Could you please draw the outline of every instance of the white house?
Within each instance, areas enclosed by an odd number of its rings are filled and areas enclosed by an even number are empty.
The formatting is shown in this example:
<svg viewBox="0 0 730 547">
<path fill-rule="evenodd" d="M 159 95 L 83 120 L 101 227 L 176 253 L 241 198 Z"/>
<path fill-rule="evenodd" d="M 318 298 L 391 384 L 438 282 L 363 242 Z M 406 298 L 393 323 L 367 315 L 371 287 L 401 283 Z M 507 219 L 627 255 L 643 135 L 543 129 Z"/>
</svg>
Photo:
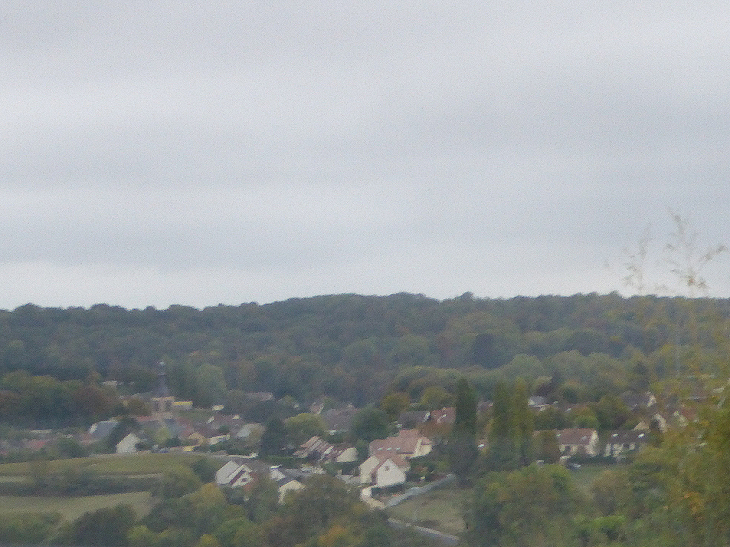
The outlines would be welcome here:
<svg viewBox="0 0 730 547">
<path fill-rule="evenodd" d="M 137 452 L 137 444 L 141 442 L 141 439 L 133 433 L 130 433 L 122 439 L 116 446 L 116 453 L 120 454 L 123 453 L 133 453 Z"/>
<path fill-rule="evenodd" d="M 409 464 L 403 457 L 396 454 L 391 454 L 387 455 L 375 455 L 370 457 L 359 466 L 360 472 L 360 484 L 371 484 L 377 487 L 386 487 L 404 483 L 406 479 L 406 472 L 409 468 Z"/>
<path fill-rule="evenodd" d="M 406 483 L 406 475 L 405 470 L 397 465 L 392 459 L 388 458 L 377 466 L 373 472 L 374 478 L 374 486 L 382 488 Z"/>
<path fill-rule="evenodd" d="M 583 428 L 575 428 L 571 429 L 566 429 L 557 431 L 556 435 L 561 454 L 565 456 L 571 456 L 576 454 L 590 456 L 596 456 L 599 452 L 598 435 L 595 429 Z"/>
<path fill-rule="evenodd" d="M 226 464 L 216 471 L 215 478 L 216 484 L 221 485 L 227 485 L 230 481 L 231 477 L 234 473 L 240 466 L 235 462 L 231 460 L 226 463 Z"/>
</svg>

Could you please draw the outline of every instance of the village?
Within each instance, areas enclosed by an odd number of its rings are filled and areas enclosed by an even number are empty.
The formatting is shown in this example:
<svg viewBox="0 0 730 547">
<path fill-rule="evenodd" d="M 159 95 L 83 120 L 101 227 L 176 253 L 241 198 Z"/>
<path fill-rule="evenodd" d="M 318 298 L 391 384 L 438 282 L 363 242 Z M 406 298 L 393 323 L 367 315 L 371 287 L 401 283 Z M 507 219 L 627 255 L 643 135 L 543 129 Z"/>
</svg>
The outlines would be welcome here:
<svg viewBox="0 0 730 547">
<path fill-rule="evenodd" d="M 210 409 L 194 409 L 191 402 L 175 400 L 167 384 L 164 364 L 159 364 L 156 388 L 149 394 L 135 394 L 131 399 L 143 401 L 149 415 L 104 420 L 95 423 L 86 431 L 75 434 L 50 430 L 36 430 L 0 442 L 0 455 L 8 462 L 20 453 L 29 458 L 62 439 L 72 439 L 92 454 L 102 446 L 114 454 L 152 453 L 202 453 L 219 462 L 215 475 L 215 483 L 222 488 L 249 490 L 264 477 L 276 483 L 280 502 L 290 492 L 303 488 L 308 476 L 328 473 L 361 490 L 363 499 L 375 507 L 384 507 L 409 487 L 418 487 L 448 477 L 451 471 L 441 454 L 456 417 L 454 406 L 431 410 L 403 410 L 388 426 L 388 435 L 371 439 L 353 432 L 353 421 L 362 410 L 347 404 L 333 409 L 318 401 L 298 415 L 302 424 L 297 435 L 306 434 L 306 424 L 321 423 L 320 431 L 297 444 L 292 443 L 297 434 L 284 441 L 280 438 L 276 453 L 260 454 L 267 435 L 267 424 L 250 422 L 218 405 Z M 688 406 L 665 417 L 659 411 L 655 397 L 649 392 L 641 394 L 626 393 L 621 399 L 635 417 L 633 428 L 599 432 L 595 427 L 577 427 L 533 432 L 535 444 L 534 460 L 538 463 L 561 463 L 571 469 L 596 461 L 604 463 L 625 461 L 650 443 L 653 430 L 661 434 L 672 424 L 684 425 L 693 418 Z M 555 404 L 540 396 L 531 396 L 526 403 L 534 416 L 555 411 Z M 489 420 L 492 402 L 478 402 L 477 412 L 483 424 Z M 246 393 L 249 398 L 262 402 L 270 401 L 275 397 L 270 392 Z M 477 439 L 478 450 L 483 453 L 489 449 L 489 437 Z M 578 412 L 580 408 L 563 405 L 562 413 Z"/>
</svg>

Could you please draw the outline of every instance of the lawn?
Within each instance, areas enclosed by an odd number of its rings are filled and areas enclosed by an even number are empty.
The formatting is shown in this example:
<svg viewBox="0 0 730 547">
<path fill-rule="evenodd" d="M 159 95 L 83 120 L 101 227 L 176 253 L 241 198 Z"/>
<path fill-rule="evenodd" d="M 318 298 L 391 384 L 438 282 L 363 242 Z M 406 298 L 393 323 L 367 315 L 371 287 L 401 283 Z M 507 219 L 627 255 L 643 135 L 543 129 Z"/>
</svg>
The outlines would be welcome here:
<svg viewBox="0 0 730 547">
<path fill-rule="evenodd" d="M 166 453 L 143 453 L 141 454 L 127 454 L 121 455 L 111 454 L 64 460 L 55 460 L 48 462 L 48 472 L 56 472 L 66 468 L 79 466 L 88 468 L 101 475 L 135 476 L 159 474 L 170 468 L 181 464 L 188 465 L 201 456 L 192 454 Z M 21 463 L 0 464 L 0 477 L 8 477 L 31 476 L 32 462 L 25 462 Z"/>
<path fill-rule="evenodd" d="M 107 507 L 111 507 L 121 504 L 127 504 L 133 507 L 139 517 L 148 514 L 153 504 L 150 492 L 135 492 L 120 494 L 77 497 L 48 497 L 20 496 L 0 496 L 0 514 L 24 512 L 45 513 L 59 513 L 69 521 L 74 520 L 84 513 Z"/>
<path fill-rule="evenodd" d="M 410 499 L 394 507 L 387 509 L 388 514 L 397 519 L 452 534 L 458 534 L 464 531 L 463 515 L 465 506 L 471 493 L 470 489 L 461 489 L 454 485 L 450 485 Z M 594 481 L 604 470 L 614 468 L 615 465 L 595 464 L 597 465 L 584 465 L 577 469 L 570 472 L 576 487 L 586 494 L 591 495 L 590 489 Z"/>
<path fill-rule="evenodd" d="M 600 474 L 607 469 L 613 469 L 617 468 L 617 464 L 585 464 L 578 469 L 570 471 L 572 477 L 575 485 L 585 494 L 591 496 L 591 487 Z"/>
<path fill-rule="evenodd" d="M 470 494 L 471 489 L 462 489 L 455 485 L 449 485 L 412 498 L 394 507 L 387 509 L 388 514 L 394 518 L 451 534 L 460 534 L 464 529 L 463 514 L 465 503 Z"/>
</svg>

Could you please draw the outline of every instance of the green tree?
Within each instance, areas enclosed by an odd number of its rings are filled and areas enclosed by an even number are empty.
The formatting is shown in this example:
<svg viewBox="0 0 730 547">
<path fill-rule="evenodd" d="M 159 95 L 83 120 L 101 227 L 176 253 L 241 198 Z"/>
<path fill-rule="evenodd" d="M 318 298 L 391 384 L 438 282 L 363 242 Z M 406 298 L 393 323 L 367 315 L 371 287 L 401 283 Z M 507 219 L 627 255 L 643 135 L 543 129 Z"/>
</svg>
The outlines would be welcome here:
<svg viewBox="0 0 730 547">
<path fill-rule="evenodd" d="M 477 403 L 475 391 L 466 379 L 462 378 L 457 383 L 456 396 L 455 419 L 448 442 L 448 451 L 451 468 L 462 484 L 467 483 L 474 464 L 478 456 L 478 451 L 476 445 L 476 430 L 477 420 L 476 409 Z"/>
<path fill-rule="evenodd" d="M 572 483 L 569 473 L 561 466 L 554 465 L 538 466 L 534 464 L 514 472 L 491 474 L 478 482 L 474 489 L 474 498 L 467 512 L 468 538 L 471 545 L 482 547 L 501 546 L 507 547 L 525 545 L 571 545 L 575 536 L 574 519 L 585 505 L 582 496 Z"/>
<path fill-rule="evenodd" d="M 286 450 L 288 441 L 286 428 L 284 423 L 279 417 L 273 416 L 266 422 L 264 432 L 261 438 L 260 452 L 262 456 L 272 456 L 284 454 Z"/>
<path fill-rule="evenodd" d="M 392 421 L 396 420 L 400 414 L 402 412 L 408 408 L 410 404 L 410 398 L 408 394 L 403 392 L 393 392 L 395 393 L 390 393 L 384 396 L 380 403 L 380 408 L 387 413 L 388 417 Z"/>
<path fill-rule="evenodd" d="M 86 513 L 73 522 L 71 529 L 71 542 L 77 545 L 87 545 L 95 547 L 102 545 L 112 547 L 123 546 L 127 545 L 127 534 L 135 523 L 136 517 L 133 507 L 126 505 L 119 505 L 115 507 L 100 509 L 92 512 Z"/>
<path fill-rule="evenodd" d="M 296 446 L 301 444 L 314 436 L 321 436 L 325 434 L 326 425 L 323 418 L 319 415 L 308 413 L 301 413 L 297 415 L 287 418 L 284 422 L 286 428 L 287 436 L 290 442 Z"/>
<path fill-rule="evenodd" d="M 367 407 L 358 411 L 353 418 L 351 426 L 351 430 L 352 436 L 356 439 L 361 439 L 370 442 L 373 440 L 387 437 L 389 433 L 389 422 L 387 414 L 383 410 L 372 407 Z"/>
<path fill-rule="evenodd" d="M 522 378 L 518 378 L 514 386 L 514 390 L 512 398 L 512 421 L 514 429 L 515 442 L 519 464 L 523 466 L 528 464 L 532 459 L 532 445 L 534 425 L 533 415 L 528 405 L 529 390 L 526 383 Z"/>
<path fill-rule="evenodd" d="M 465 434 L 474 437 L 476 436 L 477 418 L 477 401 L 476 392 L 465 378 L 461 378 L 457 383 L 456 392 L 454 431 L 460 434 Z"/>
<path fill-rule="evenodd" d="M 179 497 L 197 490 L 201 487 L 201 481 L 193 471 L 189 467 L 182 465 L 177 465 L 166 470 L 160 480 L 153 492 L 157 496 L 163 498 L 172 498 Z"/>
</svg>

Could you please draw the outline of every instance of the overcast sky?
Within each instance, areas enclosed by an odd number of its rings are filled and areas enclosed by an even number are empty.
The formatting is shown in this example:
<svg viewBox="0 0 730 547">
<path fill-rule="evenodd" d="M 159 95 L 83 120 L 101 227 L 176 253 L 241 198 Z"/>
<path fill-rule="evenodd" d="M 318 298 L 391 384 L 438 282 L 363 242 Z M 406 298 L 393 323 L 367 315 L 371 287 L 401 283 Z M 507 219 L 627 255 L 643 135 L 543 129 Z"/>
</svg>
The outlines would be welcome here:
<svg viewBox="0 0 730 547">
<path fill-rule="evenodd" d="M 653 238 L 645 265 L 645 292 L 650 292 L 668 270 L 662 250 L 674 228 L 669 210 L 681 215 L 698 235 L 690 265 L 710 246 L 730 241 L 730 11 L 726 0 L 658 0 L 598 2 L 585 0 L 423 1 L 207 1 L 0 0 L 0 308 L 11 309 L 28 302 L 44 306 L 88 306 L 101 302 L 129 307 L 234 304 L 347 292 L 384 295 L 403 291 L 447 299 L 469 291 L 480 297 L 630 291 L 623 283 L 627 253 L 635 252 L 647 225 Z M 712 295 L 730 296 L 730 260 L 721 254 L 702 270 Z"/>
</svg>

